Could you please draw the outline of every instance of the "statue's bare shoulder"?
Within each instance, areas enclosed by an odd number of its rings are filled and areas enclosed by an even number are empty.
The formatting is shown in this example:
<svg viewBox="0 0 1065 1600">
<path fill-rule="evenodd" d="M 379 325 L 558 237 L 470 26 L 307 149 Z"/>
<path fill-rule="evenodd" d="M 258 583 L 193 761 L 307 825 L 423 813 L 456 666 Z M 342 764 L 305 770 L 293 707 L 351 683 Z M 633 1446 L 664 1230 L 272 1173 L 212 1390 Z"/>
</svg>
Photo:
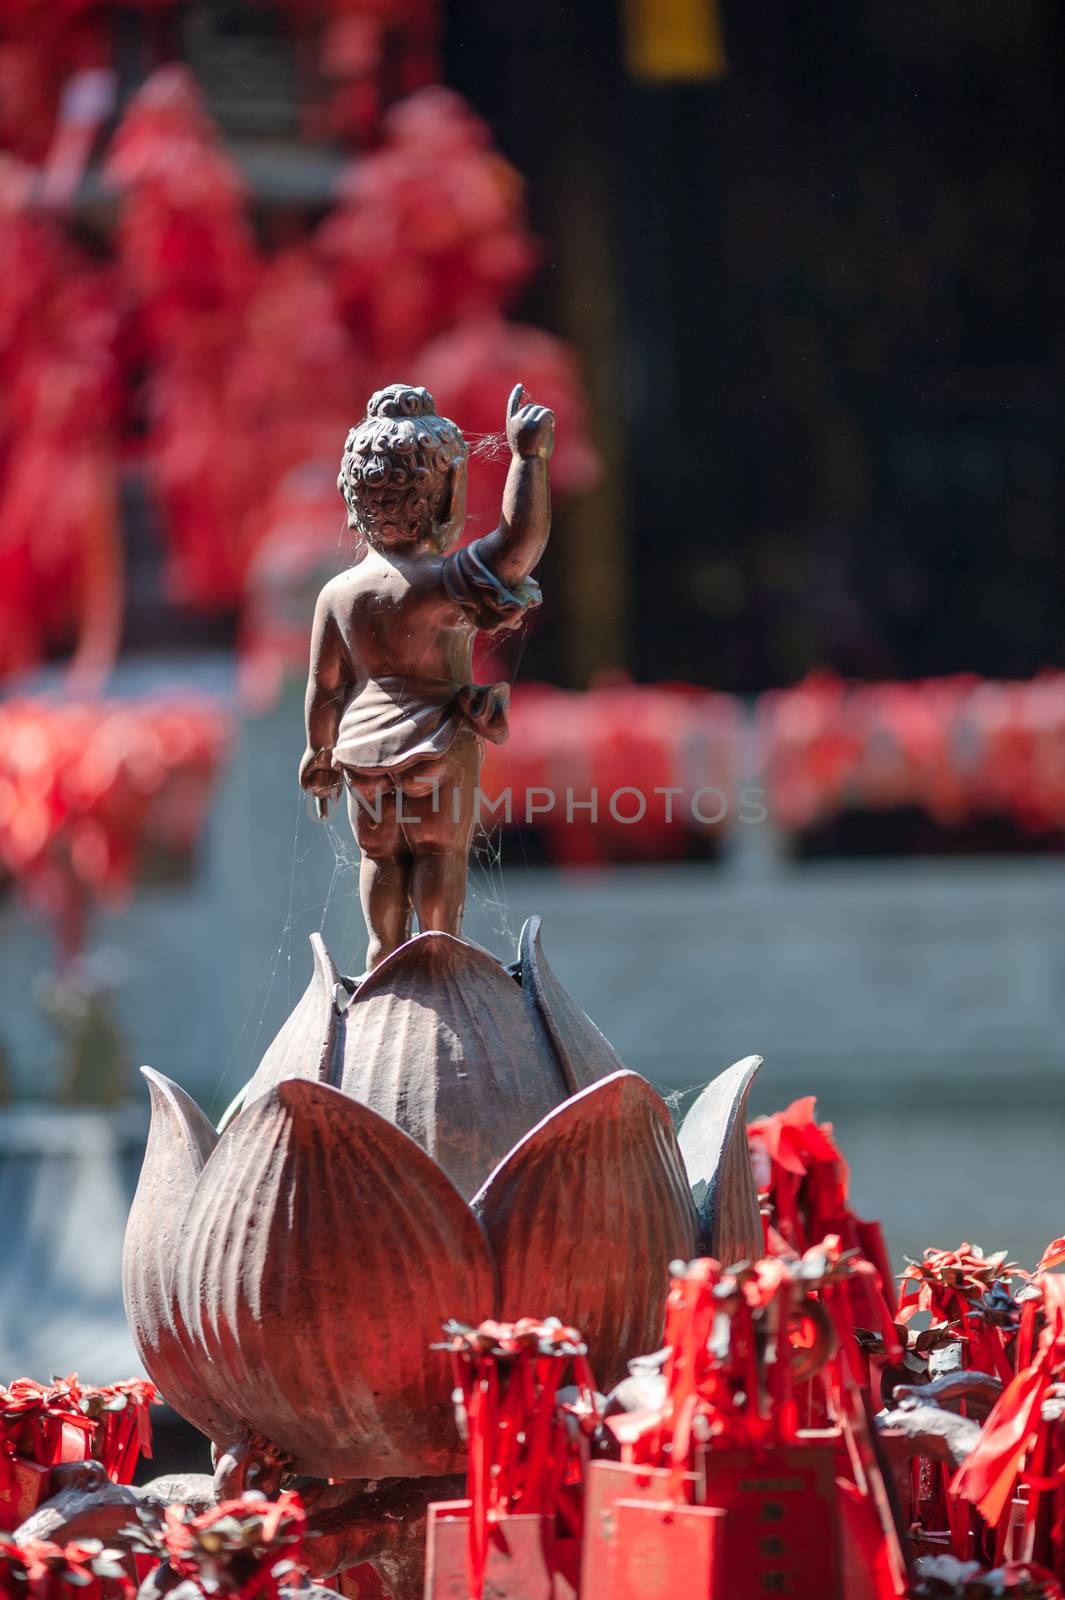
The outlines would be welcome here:
<svg viewBox="0 0 1065 1600">
<path fill-rule="evenodd" d="M 322 589 L 321 600 L 343 631 L 349 629 L 362 613 L 386 609 L 403 613 L 408 619 L 414 611 L 422 617 L 445 610 L 458 612 L 447 592 L 444 580 L 444 557 L 422 551 L 413 556 L 396 558 L 371 550 L 357 564 L 334 577 Z"/>
</svg>

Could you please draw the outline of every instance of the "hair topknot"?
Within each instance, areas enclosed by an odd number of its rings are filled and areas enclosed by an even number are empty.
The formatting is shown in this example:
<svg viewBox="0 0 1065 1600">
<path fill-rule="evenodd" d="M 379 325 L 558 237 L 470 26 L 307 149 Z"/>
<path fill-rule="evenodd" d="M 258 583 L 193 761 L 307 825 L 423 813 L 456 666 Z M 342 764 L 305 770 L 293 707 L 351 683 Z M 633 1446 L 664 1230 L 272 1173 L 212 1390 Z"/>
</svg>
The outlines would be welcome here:
<svg viewBox="0 0 1065 1600">
<path fill-rule="evenodd" d="M 467 446 L 456 424 L 436 414 L 433 396 L 424 388 L 395 383 L 372 394 L 365 419 L 348 434 L 337 484 L 348 508 L 350 522 L 370 544 L 391 545 L 415 541 L 433 532 L 443 507 L 451 468 L 467 456 Z"/>
<path fill-rule="evenodd" d="M 394 384 L 373 393 L 367 405 L 367 418 L 397 418 L 435 415 L 435 403 L 432 395 L 424 387 L 401 384 Z"/>
</svg>

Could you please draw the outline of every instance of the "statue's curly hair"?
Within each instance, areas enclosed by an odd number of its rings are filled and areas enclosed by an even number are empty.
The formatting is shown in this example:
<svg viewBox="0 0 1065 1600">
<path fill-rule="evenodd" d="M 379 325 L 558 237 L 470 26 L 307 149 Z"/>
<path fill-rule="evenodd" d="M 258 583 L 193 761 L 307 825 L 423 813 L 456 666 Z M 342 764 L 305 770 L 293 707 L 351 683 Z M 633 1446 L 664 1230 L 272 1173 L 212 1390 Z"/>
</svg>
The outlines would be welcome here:
<svg viewBox="0 0 1065 1600">
<path fill-rule="evenodd" d="M 432 395 L 424 388 L 395 383 L 371 395 L 365 418 L 348 433 L 337 484 L 348 508 L 350 524 L 373 546 L 391 546 L 415 541 L 431 533 L 443 508 L 451 467 L 467 457 L 467 445 L 458 427 L 448 419 L 437 415 Z"/>
</svg>

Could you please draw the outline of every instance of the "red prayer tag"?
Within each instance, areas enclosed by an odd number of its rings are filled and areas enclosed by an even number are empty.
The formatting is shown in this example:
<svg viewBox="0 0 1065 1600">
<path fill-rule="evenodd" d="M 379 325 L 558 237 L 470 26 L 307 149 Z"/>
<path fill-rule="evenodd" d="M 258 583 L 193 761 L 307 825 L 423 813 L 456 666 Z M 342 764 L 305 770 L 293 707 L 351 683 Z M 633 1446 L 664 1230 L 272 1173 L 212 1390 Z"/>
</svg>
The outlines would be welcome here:
<svg viewBox="0 0 1065 1600">
<path fill-rule="evenodd" d="M 678 1482 L 668 1469 L 611 1462 L 595 1462 L 588 1469 L 585 1484 L 584 1532 L 582 1549 L 581 1596 L 605 1600 L 607 1596 L 613 1596 L 619 1544 L 618 1504 L 623 1502 L 630 1508 L 634 1503 L 671 1504 L 677 1510 L 692 1508 L 676 1503 L 676 1494 L 688 1495 L 696 1481 L 694 1474 L 684 1474 Z M 646 1524 L 641 1525 L 626 1513 L 624 1526 L 638 1530 L 630 1535 L 640 1544 L 647 1539 Z M 619 1590 L 619 1594 L 636 1592 Z"/>
<path fill-rule="evenodd" d="M 707 1505 L 726 1511 L 718 1555 L 719 1593 L 729 1600 L 770 1600 L 774 1596 L 810 1597 L 838 1595 L 841 1591 L 841 1543 L 836 1484 L 836 1447 L 833 1438 L 756 1450 L 748 1448 L 710 1449 L 705 1455 Z"/>
<path fill-rule="evenodd" d="M 0 1527 L 14 1528 L 29 1517 L 49 1495 L 51 1470 L 49 1466 L 16 1457 L 8 1461 L 8 1469 L 0 1486 Z"/>
<path fill-rule="evenodd" d="M 726 1514 L 718 1510 L 700 1506 L 654 1504 L 646 1501 L 618 1500 L 613 1507 L 614 1533 L 610 1580 L 606 1589 L 582 1588 L 582 1595 L 599 1600 L 731 1600 L 720 1586 L 718 1560 Z"/>
<path fill-rule="evenodd" d="M 489 1527 L 483 1589 L 484 1600 L 577 1600 L 579 1555 L 577 1541 L 558 1537 L 554 1517 L 535 1514 L 504 1514 L 493 1518 Z M 468 1561 L 470 1500 L 432 1503 L 428 1515 L 425 1600 L 470 1600 Z"/>
</svg>

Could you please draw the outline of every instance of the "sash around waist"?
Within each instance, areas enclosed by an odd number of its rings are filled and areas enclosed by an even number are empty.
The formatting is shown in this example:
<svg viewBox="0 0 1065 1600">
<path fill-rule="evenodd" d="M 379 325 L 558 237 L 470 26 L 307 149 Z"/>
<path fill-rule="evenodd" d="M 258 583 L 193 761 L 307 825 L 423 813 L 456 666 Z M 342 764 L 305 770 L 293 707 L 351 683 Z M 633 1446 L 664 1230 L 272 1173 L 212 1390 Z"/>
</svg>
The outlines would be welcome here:
<svg viewBox="0 0 1065 1600">
<path fill-rule="evenodd" d="M 495 743 L 506 739 L 509 686 L 505 683 L 483 686 L 444 680 L 417 680 L 394 675 L 368 680 L 351 699 L 343 712 L 334 753 L 335 762 L 360 770 L 393 769 L 446 754 L 464 726 Z"/>
</svg>

